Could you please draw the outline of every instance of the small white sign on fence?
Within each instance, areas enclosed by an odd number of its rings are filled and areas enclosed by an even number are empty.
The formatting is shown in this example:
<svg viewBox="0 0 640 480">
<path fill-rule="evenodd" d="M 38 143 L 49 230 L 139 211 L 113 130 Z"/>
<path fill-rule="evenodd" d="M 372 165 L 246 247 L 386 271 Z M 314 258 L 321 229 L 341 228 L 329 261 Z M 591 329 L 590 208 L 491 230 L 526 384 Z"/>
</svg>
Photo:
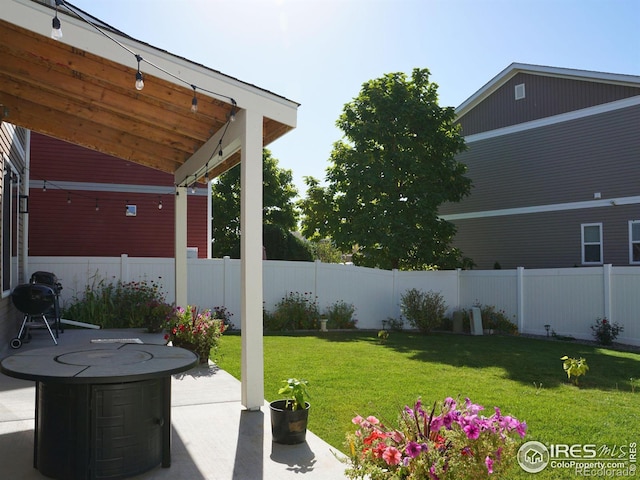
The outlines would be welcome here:
<svg viewBox="0 0 640 480">
<path fill-rule="evenodd" d="M 478 307 L 472 307 L 471 324 L 470 323 L 471 331 L 471 335 L 483 335 L 483 331 L 481 313 L 481 309 Z"/>
</svg>

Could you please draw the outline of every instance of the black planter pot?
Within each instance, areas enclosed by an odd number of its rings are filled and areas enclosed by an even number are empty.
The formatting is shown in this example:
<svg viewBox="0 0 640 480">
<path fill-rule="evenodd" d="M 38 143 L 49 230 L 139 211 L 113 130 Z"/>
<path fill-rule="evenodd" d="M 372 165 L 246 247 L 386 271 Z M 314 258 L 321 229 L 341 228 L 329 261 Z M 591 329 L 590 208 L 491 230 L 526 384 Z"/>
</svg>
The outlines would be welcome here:
<svg viewBox="0 0 640 480">
<path fill-rule="evenodd" d="M 305 401 L 305 408 L 296 410 L 287 409 L 286 407 L 288 400 L 277 400 L 270 403 L 272 437 L 274 442 L 282 444 L 296 444 L 305 442 L 310 404 Z"/>
</svg>

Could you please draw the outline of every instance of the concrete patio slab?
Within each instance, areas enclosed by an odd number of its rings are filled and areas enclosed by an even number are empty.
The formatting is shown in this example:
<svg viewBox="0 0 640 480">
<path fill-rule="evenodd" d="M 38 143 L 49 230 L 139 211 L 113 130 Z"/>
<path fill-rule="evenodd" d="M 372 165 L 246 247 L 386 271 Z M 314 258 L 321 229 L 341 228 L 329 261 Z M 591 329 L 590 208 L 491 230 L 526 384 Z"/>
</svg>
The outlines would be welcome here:
<svg viewBox="0 0 640 480">
<path fill-rule="evenodd" d="M 298 445 L 280 445 L 272 442 L 268 402 L 260 411 L 246 411 L 240 404 L 240 381 L 211 363 L 172 377 L 172 463 L 170 468 L 157 467 L 143 474 L 131 478 L 141 480 L 169 479 L 202 480 L 282 480 L 290 479 L 331 480 L 344 478 L 344 465 L 336 457 L 337 451 L 311 432 L 307 432 L 306 442 Z M 35 383 L 0 375 L 0 460 L 2 467 L 2 478 L 17 480 L 38 480 L 47 478 L 33 467 Z M 161 334 L 147 334 L 142 330 L 91 330 L 67 328 L 58 338 L 60 345 L 82 344 L 97 339 L 127 339 L 138 338 L 145 343 L 165 343 Z M 32 341 L 22 346 L 20 350 L 53 346 L 53 342 L 47 331 L 34 331 Z M 1 359 L 16 352 L 7 347 L 0 350 Z"/>
</svg>

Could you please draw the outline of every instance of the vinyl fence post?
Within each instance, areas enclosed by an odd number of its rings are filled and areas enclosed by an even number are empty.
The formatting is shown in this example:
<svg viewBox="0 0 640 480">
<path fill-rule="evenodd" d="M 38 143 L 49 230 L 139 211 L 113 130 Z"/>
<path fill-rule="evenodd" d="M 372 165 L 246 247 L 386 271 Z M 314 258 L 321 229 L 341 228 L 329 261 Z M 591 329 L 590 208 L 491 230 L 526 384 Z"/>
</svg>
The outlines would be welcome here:
<svg viewBox="0 0 640 480">
<path fill-rule="evenodd" d="M 130 282 L 130 267 L 128 259 L 128 254 L 121 254 L 120 261 L 120 279 L 122 283 Z"/>
<path fill-rule="evenodd" d="M 524 282 L 524 267 L 517 267 L 517 307 L 518 327 L 518 331 L 522 333 L 524 332 L 525 326 L 524 303 L 525 301 Z"/>
<path fill-rule="evenodd" d="M 604 318 L 608 318 L 609 322 L 613 322 L 612 313 L 611 303 L 612 295 L 612 264 L 604 264 L 603 267 L 603 312 Z"/>
</svg>

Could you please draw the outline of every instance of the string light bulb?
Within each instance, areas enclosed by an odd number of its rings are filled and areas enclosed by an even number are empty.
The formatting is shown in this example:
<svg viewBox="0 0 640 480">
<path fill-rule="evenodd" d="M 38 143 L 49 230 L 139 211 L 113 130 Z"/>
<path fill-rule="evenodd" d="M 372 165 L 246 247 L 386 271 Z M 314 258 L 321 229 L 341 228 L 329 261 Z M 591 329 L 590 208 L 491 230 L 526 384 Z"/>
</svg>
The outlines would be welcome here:
<svg viewBox="0 0 640 480">
<path fill-rule="evenodd" d="M 194 182 L 191 186 L 191 193 L 194 194 L 196 193 L 197 189 L 196 183 L 194 180 Z"/>
<path fill-rule="evenodd" d="M 46 180 L 43 180 L 43 186 L 42 191 L 45 192 L 47 191 Z"/>
<path fill-rule="evenodd" d="M 99 211 L 98 197 L 97 199 L 96 197 L 95 211 Z"/>
<path fill-rule="evenodd" d="M 193 96 L 191 106 L 191 112 L 196 113 L 198 110 L 198 100 L 196 96 L 196 87 L 195 85 L 191 85 L 191 86 L 193 90 Z"/>
<path fill-rule="evenodd" d="M 158 208 L 157 206 L 158 210 L 162 210 L 163 206 L 162 199 L 163 198 L 159 197 Z"/>
<path fill-rule="evenodd" d="M 68 191 L 67 200 L 67 204 L 71 204 L 71 199 L 70 194 Z"/>
<path fill-rule="evenodd" d="M 138 63 L 138 69 L 136 75 L 135 88 L 139 91 L 143 89 L 144 85 L 143 76 L 140 70 L 140 63 L 143 59 L 140 55 L 136 54 L 136 59 Z"/>
<path fill-rule="evenodd" d="M 55 15 L 52 21 L 52 25 L 51 38 L 55 40 L 60 40 L 63 36 L 61 28 L 61 23 L 57 15 L 58 10 L 58 6 L 63 4 L 63 0 L 56 0 L 56 6 Z"/>
</svg>

